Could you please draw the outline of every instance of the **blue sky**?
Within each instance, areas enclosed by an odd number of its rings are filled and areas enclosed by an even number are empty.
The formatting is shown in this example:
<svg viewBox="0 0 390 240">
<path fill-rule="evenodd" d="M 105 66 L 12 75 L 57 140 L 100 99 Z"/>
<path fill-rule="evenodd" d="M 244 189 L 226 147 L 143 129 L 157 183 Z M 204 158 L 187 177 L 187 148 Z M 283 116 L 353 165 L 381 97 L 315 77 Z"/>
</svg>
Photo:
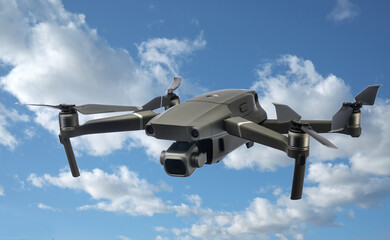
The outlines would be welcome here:
<svg viewBox="0 0 390 240">
<path fill-rule="evenodd" d="M 390 143 L 388 123 L 390 116 L 390 95 L 389 80 L 390 4 L 386 1 L 240 1 L 102 1 L 40 0 L 34 1 L 0 0 L 0 167 L 0 239 L 107 239 L 130 240 L 153 239 L 157 240 L 174 239 L 390 239 L 390 233 Z M 330 119 L 344 101 L 349 101 L 367 85 L 382 84 L 374 107 L 363 107 L 363 133 L 358 139 L 337 135 L 325 134 L 340 150 L 328 149 L 312 141 L 309 164 L 307 168 L 303 200 L 289 201 L 293 167 L 293 161 L 278 151 L 258 145 L 250 149 L 239 148 L 218 164 L 204 166 L 188 178 L 169 178 L 158 161 L 160 152 L 167 149 L 172 142 L 153 139 L 140 132 L 105 134 L 72 139 L 82 177 L 72 178 L 68 168 L 65 153 L 58 139 L 58 111 L 15 105 L 14 102 L 56 104 L 61 103 L 95 103 L 129 105 L 141 105 L 155 96 L 163 94 L 173 77 L 178 75 L 183 77 L 183 84 L 177 91 L 183 101 L 207 91 L 232 88 L 256 90 L 260 97 L 260 103 L 271 119 L 276 117 L 272 102 L 288 104 L 306 119 Z M 80 122 L 106 115 L 80 116 Z"/>
</svg>

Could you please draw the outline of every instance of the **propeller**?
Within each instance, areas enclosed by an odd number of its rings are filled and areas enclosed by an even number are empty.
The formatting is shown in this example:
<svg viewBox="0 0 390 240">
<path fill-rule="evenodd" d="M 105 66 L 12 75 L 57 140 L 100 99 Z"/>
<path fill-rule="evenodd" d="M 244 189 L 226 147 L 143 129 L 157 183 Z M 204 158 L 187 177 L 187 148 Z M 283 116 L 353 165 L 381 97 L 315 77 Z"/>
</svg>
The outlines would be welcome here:
<svg viewBox="0 0 390 240">
<path fill-rule="evenodd" d="M 167 90 L 168 95 L 169 94 L 174 92 L 173 91 L 177 89 L 181 84 L 182 78 L 180 77 L 174 77 L 173 81 L 172 82 Z"/>
<path fill-rule="evenodd" d="M 141 107 L 133 106 L 124 106 L 112 105 L 92 104 L 80 105 L 80 106 L 65 104 L 56 105 L 38 104 L 25 104 L 23 105 L 35 106 L 44 107 L 48 107 L 58 109 L 62 111 L 62 112 L 66 112 L 68 113 L 77 111 L 81 113 L 86 115 L 90 114 L 107 113 L 111 112 L 132 111 L 137 111 L 142 109 Z M 22 103 L 18 103 L 16 104 L 20 104 Z"/>
<path fill-rule="evenodd" d="M 342 130 L 345 126 L 354 112 L 360 112 L 360 107 L 361 109 L 363 105 L 373 105 L 375 101 L 378 90 L 381 85 L 370 85 L 372 86 L 368 86 L 362 91 L 359 94 L 355 96 L 355 102 L 344 102 L 342 106 L 338 112 L 332 117 L 332 122 L 331 131 L 336 132 Z"/>
<path fill-rule="evenodd" d="M 150 101 L 144 105 L 142 107 L 143 110 L 154 110 L 162 107 L 169 108 L 175 100 L 179 102 L 176 103 L 180 102 L 179 98 L 174 92 L 181 84 L 182 78 L 180 77 L 174 77 L 174 78 L 167 90 L 167 95 L 155 97 Z"/>
<path fill-rule="evenodd" d="M 335 145 L 315 131 L 312 128 L 309 123 L 302 121 L 300 121 L 301 117 L 301 116 L 288 106 L 286 105 L 281 104 L 273 103 L 276 109 L 277 117 L 277 122 L 280 123 L 285 123 L 291 121 L 292 124 L 292 128 L 296 130 L 301 130 L 309 135 L 325 146 L 331 148 L 333 148 L 338 149 Z"/>
</svg>

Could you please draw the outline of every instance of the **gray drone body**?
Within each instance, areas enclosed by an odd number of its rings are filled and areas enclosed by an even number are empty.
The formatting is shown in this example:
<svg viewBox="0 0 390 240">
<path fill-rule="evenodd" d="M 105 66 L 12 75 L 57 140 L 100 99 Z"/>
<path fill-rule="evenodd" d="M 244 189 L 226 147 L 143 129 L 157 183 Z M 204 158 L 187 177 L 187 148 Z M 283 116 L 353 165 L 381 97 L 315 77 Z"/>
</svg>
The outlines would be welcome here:
<svg viewBox="0 0 390 240">
<path fill-rule="evenodd" d="M 329 132 L 346 134 L 355 137 L 359 137 L 361 132 L 361 113 L 360 108 L 364 105 L 373 105 L 380 85 L 369 86 L 355 97 L 355 102 L 345 102 L 331 120 L 301 120 L 301 116 L 286 105 L 275 104 L 277 119 L 267 119 L 267 115 L 258 102 L 258 97 L 256 91 L 246 90 L 221 90 L 203 94 L 181 103 L 179 98 L 173 91 L 180 86 L 181 78 L 174 78 L 165 95 L 153 99 L 141 107 L 90 104 L 79 106 L 62 104 L 57 106 L 36 104 L 29 105 L 57 108 L 61 110 L 59 115 L 60 129 L 59 139 L 64 146 L 72 175 L 77 178 L 80 174 L 73 151 L 70 138 L 88 134 L 104 133 L 125 131 L 144 130 L 147 135 L 155 138 L 175 141 L 169 148 L 161 153 L 160 161 L 169 176 L 186 177 L 192 175 L 196 169 L 208 164 L 218 163 L 228 154 L 244 144 L 249 148 L 255 143 L 261 144 L 285 152 L 290 157 L 295 159 L 291 199 L 300 199 L 302 195 L 306 162 L 309 153 L 310 137 L 331 148 L 336 148 L 332 143 L 319 134 Z M 120 111 L 134 111 L 133 113 L 117 116 L 91 120 L 79 125 L 78 113 L 89 114 Z M 166 109 L 160 115 L 152 110 L 163 107 Z"/>
<path fill-rule="evenodd" d="M 161 162 L 164 166 L 167 173 L 172 176 L 189 176 L 194 172 L 196 168 L 202 167 L 204 163 L 211 164 L 216 163 L 223 159 L 226 155 L 249 140 L 227 134 L 224 120 L 234 117 L 241 117 L 257 123 L 262 122 L 267 119 L 266 113 L 260 106 L 256 92 L 247 90 L 221 90 L 204 94 L 191 99 L 181 104 L 176 105 L 149 121 L 145 128 L 148 135 L 160 139 L 164 139 L 177 141 L 166 151 L 161 154 Z"/>
</svg>

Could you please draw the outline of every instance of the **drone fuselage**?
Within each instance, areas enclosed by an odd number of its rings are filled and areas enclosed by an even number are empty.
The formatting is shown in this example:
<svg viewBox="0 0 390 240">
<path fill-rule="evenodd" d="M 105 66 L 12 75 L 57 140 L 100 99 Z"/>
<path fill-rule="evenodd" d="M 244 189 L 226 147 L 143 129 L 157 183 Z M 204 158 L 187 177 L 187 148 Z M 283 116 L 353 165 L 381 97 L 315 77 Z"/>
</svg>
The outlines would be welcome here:
<svg viewBox="0 0 390 240">
<path fill-rule="evenodd" d="M 164 166 L 168 174 L 172 176 L 187 176 L 191 175 L 193 171 L 184 171 L 185 164 L 182 162 L 190 162 L 191 158 L 198 158 L 203 154 L 204 161 L 208 164 L 216 163 L 223 159 L 229 153 L 249 141 L 229 134 L 224 129 L 224 120 L 233 117 L 242 117 L 256 123 L 261 123 L 267 119 L 266 113 L 260 106 L 256 92 L 248 90 L 221 90 L 204 94 L 172 107 L 149 121 L 145 128 L 146 134 L 161 139 L 173 140 L 177 142 L 161 155 L 161 162 Z M 173 164 L 177 168 L 169 167 L 169 161 L 174 162 Z M 178 167 L 180 171 L 175 171 Z M 165 159 L 169 159 L 168 163 Z"/>
<path fill-rule="evenodd" d="M 171 108 L 153 118 L 146 126 L 146 134 L 161 139 L 189 142 L 212 138 L 225 133 L 223 124 L 225 119 L 232 117 L 242 117 L 256 123 L 260 123 L 267 119 L 267 115 L 258 102 L 258 98 L 255 91 L 247 90 L 236 90 L 230 89 L 228 90 L 222 90 L 206 93 L 186 101 Z"/>
</svg>

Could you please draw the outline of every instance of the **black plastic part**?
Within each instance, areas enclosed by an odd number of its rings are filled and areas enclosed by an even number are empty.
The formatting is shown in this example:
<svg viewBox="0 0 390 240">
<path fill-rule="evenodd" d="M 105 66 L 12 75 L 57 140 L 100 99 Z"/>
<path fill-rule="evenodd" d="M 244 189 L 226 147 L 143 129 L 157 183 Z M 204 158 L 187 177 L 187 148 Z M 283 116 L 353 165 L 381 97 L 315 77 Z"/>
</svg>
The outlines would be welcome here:
<svg viewBox="0 0 390 240">
<path fill-rule="evenodd" d="M 373 85 L 367 87 L 361 92 L 357 95 L 355 97 L 356 102 L 362 103 L 364 105 L 373 105 L 375 101 L 378 90 L 381 85 Z"/>
<path fill-rule="evenodd" d="M 272 103 L 274 104 L 277 116 L 277 120 L 279 123 L 283 123 L 288 122 L 294 120 L 300 120 L 301 118 L 301 116 L 288 106 L 283 104 Z"/>
<path fill-rule="evenodd" d="M 72 147 L 71 143 L 69 138 L 64 138 L 60 136 L 59 135 L 60 141 L 64 146 L 67 157 L 71 172 L 73 177 L 79 177 L 80 175 L 79 169 L 77 165 L 77 164 Z"/>
<path fill-rule="evenodd" d="M 195 129 L 194 128 L 191 132 L 192 137 L 197 138 L 199 137 L 199 131 Z"/>
<path fill-rule="evenodd" d="M 352 108 L 353 103 L 343 103 L 342 107 L 341 108 L 337 113 L 333 115 L 332 119 L 332 123 L 331 130 L 334 131 L 340 130 L 344 129 L 346 124 L 347 124 L 348 120 L 351 116 L 351 115 L 354 110 L 353 106 Z"/>
<path fill-rule="evenodd" d="M 210 139 L 204 139 L 202 140 L 196 141 L 197 146 L 200 152 L 202 153 L 206 153 L 207 157 L 207 161 L 206 164 L 212 164 L 213 158 L 213 141 Z"/>
<path fill-rule="evenodd" d="M 154 130 L 152 126 L 148 125 L 146 127 L 146 132 L 150 134 L 153 134 L 154 132 Z"/>
<path fill-rule="evenodd" d="M 312 137 L 319 142 L 325 146 L 331 148 L 337 149 L 337 147 L 327 139 L 319 134 L 310 127 L 310 125 L 306 126 L 302 126 L 301 129 Z"/>
<path fill-rule="evenodd" d="M 304 183 L 304 179 L 306 163 L 306 156 L 302 155 L 299 155 L 299 156 L 295 158 L 295 165 L 293 179 L 291 195 L 291 200 L 298 200 L 302 198 L 303 187 Z"/>
<path fill-rule="evenodd" d="M 254 142 L 252 141 L 250 141 L 246 143 L 246 146 L 248 149 L 254 146 Z"/>
<path fill-rule="evenodd" d="M 218 141 L 218 147 L 220 152 L 226 151 L 225 150 L 225 146 L 224 139 L 223 138 L 219 138 Z"/>
</svg>

